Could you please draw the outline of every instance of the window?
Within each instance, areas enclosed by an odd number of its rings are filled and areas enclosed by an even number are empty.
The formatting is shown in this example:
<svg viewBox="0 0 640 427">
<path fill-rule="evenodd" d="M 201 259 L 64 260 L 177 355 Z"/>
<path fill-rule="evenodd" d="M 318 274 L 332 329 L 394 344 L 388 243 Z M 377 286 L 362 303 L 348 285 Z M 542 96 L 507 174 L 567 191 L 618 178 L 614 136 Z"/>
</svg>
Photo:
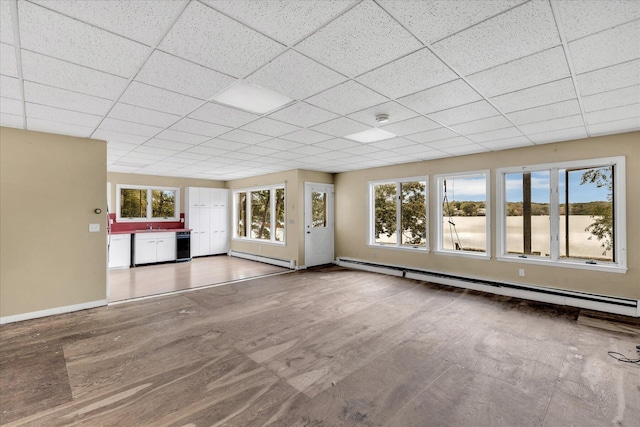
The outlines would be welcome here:
<svg viewBox="0 0 640 427">
<path fill-rule="evenodd" d="M 624 157 L 611 158 L 502 169 L 497 170 L 500 201 L 498 220 L 498 255 L 500 259 L 527 262 L 552 263 L 559 265 L 604 270 L 626 269 L 625 213 L 624 186 Z"/>
<path fill-rule="evenodd" d="M 285 189 L 284 185 L 271 186 L 234 191 L 234 213 L 234 238 L 246 239 L 279 243 L 285 243 Z"/>
<path fill-rule="evenodd" d="M 437 223 L 437 251 L 445 254 L 462 255 L 476 257 L 491 257 L 489 248 L 490 240 L 489 186 L 488 171 L 476 171 L 457 174 L 440 175 L 436 176 L 438 188 Z"/>
<path fill-rule="evenodd" d="M 397 247 L 411 249 L 427 249 L 427 178 L 410 178 L 395 181 L 370 183 L 371 217 L 370 244 L 391 247 Z"/>
<path fill-rule="evenodd" d="M 117 185 L 116 203 L 117 209 L 117 219 L 124 222 L 129 221 L 179 221 L 179 202 L 180 192 L 179 188 L 173 188 L 127 185 Z"/>
</svg>

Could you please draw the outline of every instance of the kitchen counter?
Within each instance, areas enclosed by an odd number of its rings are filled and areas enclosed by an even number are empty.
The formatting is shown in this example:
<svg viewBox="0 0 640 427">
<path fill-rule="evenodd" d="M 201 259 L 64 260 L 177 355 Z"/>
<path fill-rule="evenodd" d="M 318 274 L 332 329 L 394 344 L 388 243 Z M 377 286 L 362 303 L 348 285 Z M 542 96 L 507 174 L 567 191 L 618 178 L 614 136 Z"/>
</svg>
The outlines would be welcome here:
<svg viewBox="0 0 640 427">
<path fill-rule="evenodd" d="M 112 235 L 127 234 L 150 233 L 163 232 L 188 232 L 192 230 L 193 229 L 183 228 L 179 228 L 175 229 L 151 229 L 153 230 L 147 229 L 134 230 L 116 231 L 112 231 L 111 233 Z"/>
</svg>

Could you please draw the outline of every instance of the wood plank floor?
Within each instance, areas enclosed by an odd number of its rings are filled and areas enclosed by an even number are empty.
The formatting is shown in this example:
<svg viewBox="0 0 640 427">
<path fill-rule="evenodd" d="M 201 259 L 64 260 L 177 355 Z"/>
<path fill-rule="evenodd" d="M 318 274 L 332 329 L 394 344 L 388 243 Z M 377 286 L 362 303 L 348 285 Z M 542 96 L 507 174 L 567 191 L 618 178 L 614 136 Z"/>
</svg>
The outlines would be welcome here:
<svg viewBox="0 0 640 427">
<path fill-rule="evenodd" d="M 285 268 L 224 255 L 200 257 L 187 262 L 156 264 L 124 269 L 109 270 L 109 279 L 110 291 L 108 301 L 112 302 L 172 292 L 223 283 L 271 274 L 290 271 Z"/>
<path fill-rule="evenodd" d="M 74 425 L 101 426 L 462 426 L 639 426 L 640 414 L 640 367 L 619 362 L 607 355 L 609 349 L 636 358 L 635 345 L 640 344 L 639 320 L 609 316 L 600 319 L 597 313 L 498 296 L 333 266 L 268 277 L 8 325 L 0 326 L 0 421 L 5 426 L 51 426 Z"/>
</svg>

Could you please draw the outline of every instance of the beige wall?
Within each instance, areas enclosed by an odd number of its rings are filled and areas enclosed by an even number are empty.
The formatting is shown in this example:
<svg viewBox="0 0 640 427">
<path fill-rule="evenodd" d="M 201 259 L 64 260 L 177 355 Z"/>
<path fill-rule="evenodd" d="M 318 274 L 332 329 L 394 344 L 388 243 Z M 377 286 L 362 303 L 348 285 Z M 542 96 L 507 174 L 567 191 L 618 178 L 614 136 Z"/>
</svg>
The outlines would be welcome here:
<svg viewBox="0 0 640 427">
<path fill-rule="evenodd" d="M 0 317 L 4 317 L 74 305 L 106 300 L 106 216 L 94 214 L 95 207 L 105 211 L 106 189 L 106 142 L 0 127 Z M 100 223 L 101 230 L 97 233 L 88 233 L 89 223 Z"/>
<path fill-rule="evenodd" d="M 413 163 L 405 165 L 364 170 L 338 174 L 335 179 L 336 207 L 336 257 L 340 256 L 493 280 L 531 284 L 631 298 L 640 300 L 640 194 L 640 132 L 624 134 L 473 155 Z M 627 252 L 628 270 L 626 274 L 598 272 L 575 269 L 495 261 L 495 251 L 496 197 L 495 170 L 502 167 L 585 159 L 612 156 L 626 156 Z M 436 187 L 433 174 L 491 169 L 491 217 L 493 230 L 491 242 L 492 260 L 482 260 L 367 246 L 368 220 L 368 181 L 426 175 L 430 176 L 430 218 L 436 217 L 435 198 Z M 430 247 L 434 247 L 435 226 L 431 220 L 430 231 Z M 518 268 L 525 268 L 526 277 L 518 277 Z"/>
<path fill-rule="evenodd" d="M 327 183 L 333 183 L 333 175 L 325 173 L 300 170 L 289 171 L 242 179 L 227 182 L 227 186 L 232 192 L 237 189 L 250 188 L 284 183 L 286 188 L 285 194 L 286 204 L 286 245 L 281 245 L 236 239 L 231 240 L 231 249 L 236 251 L 287 260 L 295 260 L 297 266 L 304 265 L 304 181 Z"/>
<path fill-rule="evenodd" d="M 225 181 L 219 181 L 162 176 L 118 173 L 109 172 L 107 175 L 107 180 L 110 184 L 111 190 L 111 210 L 115 213 L 116 199 L 116 185 L 121 184 L 138 185 L 157 186 L 176 187 L 180 188 L 180 213 L 184 213 L 185 187 L 225 188 Z"/>
</svg>

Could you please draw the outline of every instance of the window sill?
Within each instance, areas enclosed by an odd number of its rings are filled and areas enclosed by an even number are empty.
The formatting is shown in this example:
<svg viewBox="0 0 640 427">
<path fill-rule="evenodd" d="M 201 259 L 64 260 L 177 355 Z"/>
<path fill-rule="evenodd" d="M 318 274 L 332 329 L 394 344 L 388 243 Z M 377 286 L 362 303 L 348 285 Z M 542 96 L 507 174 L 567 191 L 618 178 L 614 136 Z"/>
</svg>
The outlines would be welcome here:
<svg viewBox="0 0 640 427">
<path fill-rule="evenodd" d="M 495 258 L 499 261 L 523 263 L 541 265 L 551 267 L 559 267 L 595 271 L 599 271 L 613 273 L 626 274 L 627 268 L 612 263 L 590 264 L 583 262 L 572 260 L 553 261 L 548 259 L 544 259 L 535 257 L 527 258 L 523 258 L 512 256 L 499 256 Z"/>
<path fill-rule="evenodd" d="M 425 247 L 419 247 L 401 246 L 389 245 L 373 244 L 369 243 L 367 246 L 371 248 L 382 249 L 388 249 L 404 251 L 415 252 L 427 253 L 430 251 Z"/>
<path fill-rule="evenodd" d="M 153 219 L 145 218 L 122 218 L 116 217 L 116 222 L 121 223 L 146 223 L 155 222 L 153 223 L 162 222 L 180 222 L 180 218 L 151 218 Z"/>
<path fill-rule="evenodd" d="M 487 253 L 481 252 L 457 251 L 437 250 L 433 254 L 440 255 L 459 257 L 487 261 L 492 258 Z"/>
</svg>

